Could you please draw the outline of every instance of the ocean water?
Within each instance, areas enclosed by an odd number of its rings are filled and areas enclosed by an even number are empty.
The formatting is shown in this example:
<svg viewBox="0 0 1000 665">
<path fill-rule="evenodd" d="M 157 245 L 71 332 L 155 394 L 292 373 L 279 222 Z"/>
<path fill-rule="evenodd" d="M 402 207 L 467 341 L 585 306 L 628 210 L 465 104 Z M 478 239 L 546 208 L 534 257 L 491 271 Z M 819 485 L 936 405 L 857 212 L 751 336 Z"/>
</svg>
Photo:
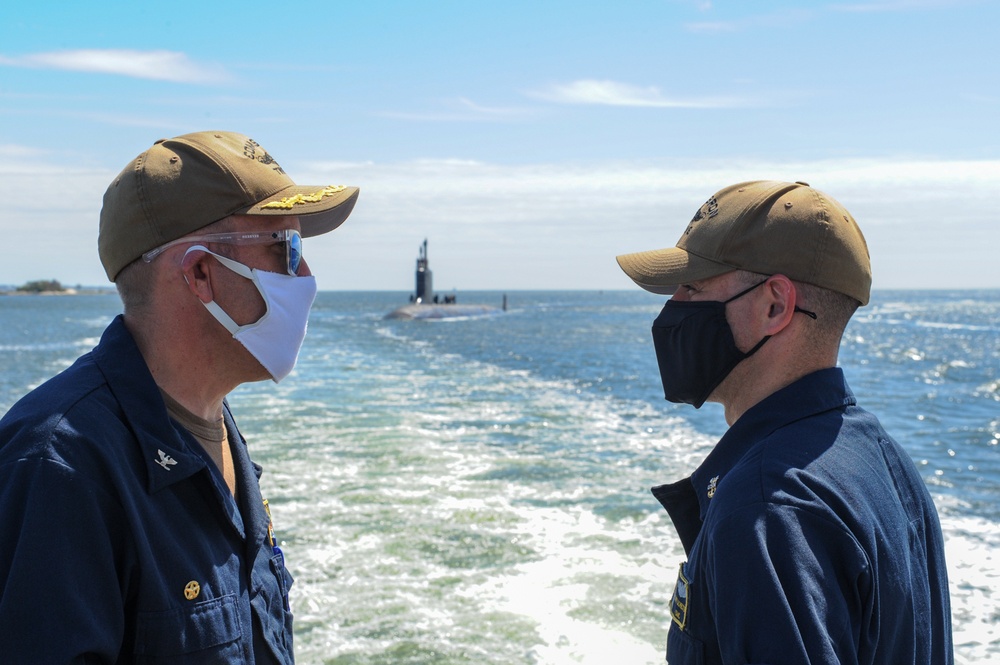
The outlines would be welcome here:
<svg viewBox="0 0 1000 665">
<path fill-rule="evenodd" d="M 648 329 L 663 299 L 637 290 L 616 292 L 510 292 L 508 312 L 491 317 L 430 321 L 386 321 L 382 315 L 407 301 L 406 293 L 320 293 L 296 372 L 280 385 L 267 382 L 242 386 L 229 398 L 254 456 L 266 468 L 262 483 L 289 566 L 297 578 L 292 593 L 298 661 L 305 664 L 430 663 L 562 664 L 663 663 L 670 591 L 683 553 L 670 522 L 648 489 L 688 474 L 726 429 L 720 408 L 710 404 L 697 411 L 663 401 Z M 939 508 L 947 545 L 957 663 L 1000 663 L 1000 291 L 877 291 L 847 329 L 840 360 L 861 403 L 877 415 L 915 460 Z M 115 296 L 0 297 L 0 414 L 23 394 L 91 348 L 120 306 Z M 500 305 L 501 293 L 459 293 L 460 302 Z"/>
</svg>

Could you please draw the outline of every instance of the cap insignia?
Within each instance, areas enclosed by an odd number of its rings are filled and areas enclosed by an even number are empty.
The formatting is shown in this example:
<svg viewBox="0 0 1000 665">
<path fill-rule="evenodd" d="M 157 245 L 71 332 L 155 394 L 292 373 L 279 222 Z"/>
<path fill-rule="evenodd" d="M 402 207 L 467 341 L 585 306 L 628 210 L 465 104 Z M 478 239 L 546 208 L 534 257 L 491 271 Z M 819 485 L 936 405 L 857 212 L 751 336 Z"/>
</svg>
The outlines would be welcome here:
<svg viewBox="0 0 1000 665">
<path fill-rule="evenodd" d="M 696 213 L 685 232 L 685 234 L 690 234 L 693 224 L 704 219 L 709 219 L 715 217 L 719 212 L 716 196 L 711 196 Z"/>
<path fill-rule="evenodd" d="M 271 166 L 274 171 L 283 174 L 285 173 L 278 162 L 255 141 L 248 138 L 244 144 L 244 156 L 265 165 Z"/>
<path fill-rule="evenodd" d="M 309 203 L 315 203 L 320 201 L 325 197 L 337 194 L 345 190 L 347 186 L 339 185 L 337 186 L 328 186 L 319 191 L 308 194 L 298 194 L 292 197 L 286 197 L 276 201 L 270 202 L 262 206 L 261 209 L 291 209 L 296 205 L 303 205 Z"/>
</svg>

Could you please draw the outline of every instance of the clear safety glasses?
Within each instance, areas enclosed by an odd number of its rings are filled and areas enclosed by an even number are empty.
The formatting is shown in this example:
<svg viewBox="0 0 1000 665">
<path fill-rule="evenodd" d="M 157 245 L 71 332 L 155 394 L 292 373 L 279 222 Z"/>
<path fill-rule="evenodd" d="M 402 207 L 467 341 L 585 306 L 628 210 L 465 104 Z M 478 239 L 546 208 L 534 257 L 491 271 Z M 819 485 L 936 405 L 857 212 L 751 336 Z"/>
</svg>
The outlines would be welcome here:
<svg viewBox="0 0 1000 665">
<path fill-rule="evenodd" d="M 206 242 L 242 245 L 261 244 L 268 244 L 278 242 L 284 243 L 286 258 L 286 266 L 288 274 L 296 276 L 301 265 L 302 253 L 302 237 L 299 231 L 291 229 L 269 232 L 236 232 L 207 234 L 194 236 L 186 236 L 159 246 L 143 254 L 142 259 L 147 263 L 151 262 L 154 258 L 170 247 L 181 244 L 189 244 Z"/>
</svg>

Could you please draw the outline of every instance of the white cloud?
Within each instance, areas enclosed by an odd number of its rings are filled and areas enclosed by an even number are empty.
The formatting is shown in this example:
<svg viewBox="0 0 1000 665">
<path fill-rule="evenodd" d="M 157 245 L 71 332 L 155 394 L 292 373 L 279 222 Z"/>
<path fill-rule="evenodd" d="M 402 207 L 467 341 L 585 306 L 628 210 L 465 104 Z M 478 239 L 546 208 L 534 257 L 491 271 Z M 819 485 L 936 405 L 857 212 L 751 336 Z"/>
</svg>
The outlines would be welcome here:
<svg viewBox="0 0 1000 665">
<path fill-rule="evenodd" d="M 29 68 L 49 69 L 120 75 L 135 78 L 184 83 L 205 84 L 218 83 L 229 78 L 220 66 L 196 63 L 183 53 L 163 50 L 145 51 L 122 49 L 81 49 L 30 54 L 17 57 L 0 56 L 0 65 Z"/>
<path fill-rule="evenodd" d="M 323 289 L 408 289 L 416 245 L 427 236 L 435 250 L 435 268 L 444 288 L 456 285 L 467 289 L 562 288 L 631 288 L 614 261 L 615 254 L 672 245 L 700 204 L 721 186 L 752 179 L 804 180 L 841 201 L 855 215 L 867 235 L 877 269 L 879 288 L 914 287 L 1000 287 L 996 273 L 988 277 L 982 269 L 1000 240 L 990 203 L 1000 184 L 1000 161 L 899 160 L 836 160 L 813 162 L 716 161 L 706 162 L 500 165 L 456 160 L 397 163 L 315 164 L 292 174 L 299 182 L 359 184 L 363 190 L 355 213 L 336 238 L 311 242 L 309 252 Z"/>
<path fill-rule="evenodd" d="M 685 23 L 684 27 L 687 31 L 698 34 L 725 34 L 759 28 L 771 28 L 795 26 L 815 19 L 820 15 L 815 10 L 799 8 L 786 8 L 781 11 L 764 14 L 755 14 L 732 20 L 701 21 Z"/>
<path fill-rule="evenodd" d="M 490 107 L 479 104 L 463 97 L 457 100 L 457 104 L 464 108 L 479 114 L 497 117 L 498 116 L 503 116 L 522 115 L 526 112 L 525 109 L 521 109 L 506 107 Z"/>
<path fill-rule="evenodd" d="M 655 86 L 641 87 L 615 81 L 584 79 L 564 84 L 556 84 L 544 90 L 527 92 L 528 96 L 559 103 L 639 107 L 672 108 L 724 108 L 744 105 L 745 103 L 735 99 L 715 98 L 679 98 L 666 96 Z"/>
<path fill-rule="evenodd" d="M 786 162 L 737 160 L 579 163 L 495 164 L 465 160 L 420 160 L 392 163 L 298 163 L 283 161 L 295 181 L 305 184 L 359 184 L 362 194 L 350 221 L 332 235 L 308 240 L 306 253 L 323 289 L 381 289 L 405 291 L 411 288 L 416 246 L 427 236 L 434 251 L 435 278 L 442 289 L 597 289 L 634 288 L 613 261 L 616 254 L 673 245 L 697 208 L 713 193 L 727 184 L 754 179 L 804 180 L 839 200 L 855 215 L 865 232 L 873 256 L 877 288 L 1000 288 L 1000 272 L 986 270 L 1000 241 L 992 201 L 1000 187 L 1000 160 L 873 159 Z M 20 284 L 30 279 L 53 278 L 69 284 L 102 284 L 105 280 L 96 253 L 97 220 L 103 193 L 115 172 L 67 163 L 63 155 L 39 154 L 27 147 L 6 145 L 0 151 L 0 199 L 7 204 L 0 228 L 6 234 L 27 228 L 44 241 L 37 252 L 20 252 L 16 243 L 0 247 L 0 284 Z"/>
<path fill-rule="evenodd" d="M 436 110 L 424 112 L 405 112 L 389 111 L 377 113 L 379 116 L 404 120 L 434 122 L 486 122 L 519 120 L 528 116 L 534 112 L 528 109 L 511 107 L 490 107 L 479 104 L 465 97 L 461 97 L 444 101 L 442 110 Z"/>
<path fill-rule="evenodd" d="M 7 159 L 12 158 L 23 158 L 38 157 L 47 154 L 43 150 L 27 146 L 12 144 L 0 144 L 0 157 Z"/>
</svg>

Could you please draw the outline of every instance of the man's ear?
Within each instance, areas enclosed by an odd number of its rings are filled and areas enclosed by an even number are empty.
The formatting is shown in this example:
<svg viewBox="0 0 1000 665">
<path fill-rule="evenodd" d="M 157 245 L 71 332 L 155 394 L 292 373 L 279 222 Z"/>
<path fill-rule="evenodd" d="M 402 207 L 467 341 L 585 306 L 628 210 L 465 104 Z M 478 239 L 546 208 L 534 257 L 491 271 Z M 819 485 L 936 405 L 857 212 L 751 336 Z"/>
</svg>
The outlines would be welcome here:
<svg viewBox="0 0 1000 665">
<path fill-rule="evenodd" d="M 766 333 L 773 336 L 788 326 L 792 320 L 795 308 L 797 295 L 794 283 L 783 274 L 775 274 L 768 279 L 763 286 L 763 297 L 766 298 L 767 310 Z"/>
<path fill-rule="evenodd" d="M 186 253 L 182 259 L 181 266 L 181 271 L 189 290 L 204 303 L 214 301 L 214 293 L 212 288 L 211 273 L 213 266 L 208 253 L 200 250 L 193 250 Z"/>
</svg>

